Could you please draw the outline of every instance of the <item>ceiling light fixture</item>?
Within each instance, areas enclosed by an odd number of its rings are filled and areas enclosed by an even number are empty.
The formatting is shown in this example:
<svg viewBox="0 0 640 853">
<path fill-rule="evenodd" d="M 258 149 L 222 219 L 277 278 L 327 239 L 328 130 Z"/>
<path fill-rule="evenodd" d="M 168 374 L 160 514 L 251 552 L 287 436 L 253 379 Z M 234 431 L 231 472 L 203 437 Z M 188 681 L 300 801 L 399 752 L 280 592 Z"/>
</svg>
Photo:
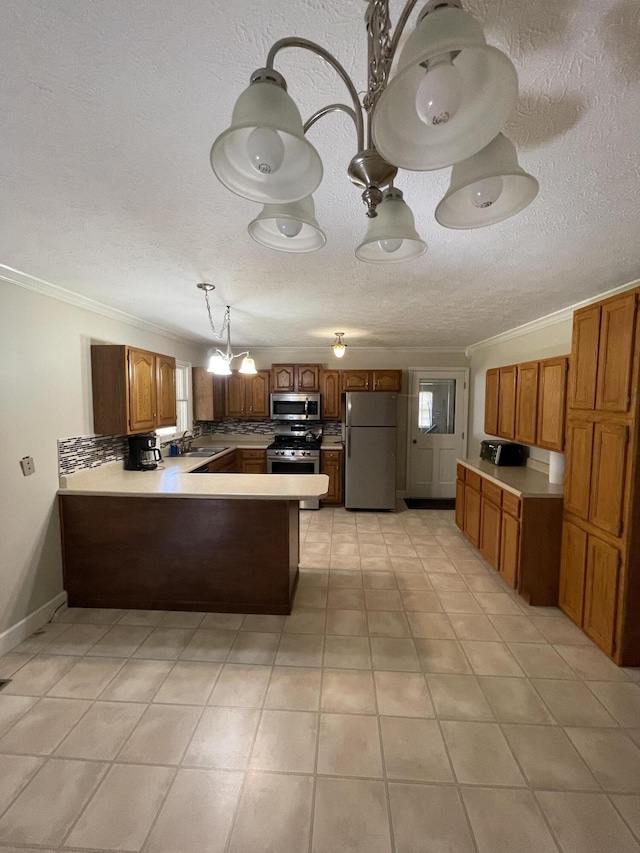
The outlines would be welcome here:
<svg viewBox="0 0 640 853">
<path fill-rule="evenodd" d="M 231 363 L 234 359 L 244 357 L 238 372 L 245 374 L 257 374 L 255 363 L 248 351 L 235 354 L 231 350 L 230 329 L 230 306 L 226 306 L 222 327 L 219 334 L 216 330 L 213 322 L 209 298 L 209 293 L 215 289 L 215 285 L 207 283 L 198 283 L 197 287 L 204 291 L 205 298 L 210 325 L 214 336 L 222 338 L 226 331 L 226 350 L 223 351 L 217 348 L 211 350 L 207 370 L 217 375 L 231 375 Z"/>
<path fill-rule="evenodd" d="M 345 333 L 343 332 L 333 332 L 336 336 L 336 340 L 332 346 L 333 352 L 335 356 L 340 359 L 343 358 L 346 352 L 347 345 L 343 341 L 342 339 Z"/>
<path fill-rule="evenodd" d="M 418 16 L 417 24 L 400 54 L 394 76 L 391 71 L 400 39 L 418 0 L 407 0 L 392 34 L 388 0 L 367 0 L 368 84 L 362 103 L 347 71 L 329 51 L 314 42 L 296 37 L 281 38 L 269 50 L 265 66 L 252 74 L 249 87 L 239 96 L 233 111 L 231 126 L 213 142 L 210 165 L 220 181 L 236 194 L 264 205 L 262 212 L 248 225 L 251 238 L 270 248 L 288 252 L 311 252 L 323 246 L 326 238 L 316 219 L 311 195 L 321 182 L 323 169 L 318 153 L 305 136 L 314 124 L 330 113 L 345 112 L 355 124 L 357 150 L 347 169 L 351 182 L 361 189 L 367 217 L 374 220 L 356 251 L 357 258 L 372 263 L 391 263 L 420 257 L 427 249 L 415 229 L 412 212 L 393 183 L 399 168 L 416 171 L 433 170 L 453 165 L 450 190 L 436 209 L 436 221 L 449 228 L 473 228 L 493 224 L 522 210 L 537 195 L 538 182 L 519 167 L 513 146 L 500 132 L 516 104 L 518 92 L 517 74 L 508 56 L 487 44 L 480 24 L 462 9 L 461 0 L 430 0 Z M 286 48 L 304 48 L 325 60 L 336 72 L 347 88 L 352 105 L 333 103 L 318 110 L 303 124 L 300 112 L 288 94 L 285 78 L 273 68 L 277 53 Z"/>
</svg>

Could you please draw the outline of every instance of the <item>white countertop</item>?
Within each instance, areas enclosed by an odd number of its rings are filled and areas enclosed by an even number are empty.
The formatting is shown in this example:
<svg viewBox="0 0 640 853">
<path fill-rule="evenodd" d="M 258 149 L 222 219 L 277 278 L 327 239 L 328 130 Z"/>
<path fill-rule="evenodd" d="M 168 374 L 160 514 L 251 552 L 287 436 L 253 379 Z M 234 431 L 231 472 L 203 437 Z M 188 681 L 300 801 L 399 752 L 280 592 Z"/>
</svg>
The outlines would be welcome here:
<svg viewBox="0 0 640 853">
<path fill-rule="evenodd" d="M 466 459 L 457 459 L 458 463 L 476 472 L 501 487 L 522 498 L 563 498 L 564 489 L 563 485 L 550 483 L 547 475 L 530 467 L 522 466 L 513 467 L 509 466 L 497 466 L 485 460 L 477 459 L 472 460 Z"/>
</svg>

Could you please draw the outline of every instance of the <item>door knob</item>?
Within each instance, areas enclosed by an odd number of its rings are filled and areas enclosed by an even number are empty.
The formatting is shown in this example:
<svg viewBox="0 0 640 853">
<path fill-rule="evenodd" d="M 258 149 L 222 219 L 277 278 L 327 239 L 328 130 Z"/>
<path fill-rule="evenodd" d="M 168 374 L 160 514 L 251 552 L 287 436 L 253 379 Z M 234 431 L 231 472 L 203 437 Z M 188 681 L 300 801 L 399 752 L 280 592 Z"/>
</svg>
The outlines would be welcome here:
<svg viewBox="0 0 640 853">
<path fill-rule="evenodd" d="M 417 444 L 417 440 L 415 439 L 413 439 L 413 444 Z"/>
</svg>

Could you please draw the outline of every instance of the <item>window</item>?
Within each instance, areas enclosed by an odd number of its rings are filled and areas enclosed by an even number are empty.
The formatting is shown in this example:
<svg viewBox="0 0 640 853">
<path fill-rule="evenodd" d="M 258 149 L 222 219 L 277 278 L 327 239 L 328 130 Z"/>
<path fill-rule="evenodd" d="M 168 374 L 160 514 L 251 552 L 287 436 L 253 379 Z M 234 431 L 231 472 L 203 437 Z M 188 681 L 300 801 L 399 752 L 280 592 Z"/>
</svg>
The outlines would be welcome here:
<svg viewBox="0 0 640 853">
<path fill-rule="evenodd" d="M 418 428 L 421 434 L 435 433 L 440 434 L 451 434 L 455 432 L 455 404 L 456 380 L 452 379 L 421 379 L 418 392 Z"/>
<path fill-rule="evenodd" d="M 156 434 L 165 440 L 174 435 L 181 435 L 184 431 L 192 429 L 193 425 L 193 407 L 191 389 L 192 385 L 191 378 L 191 363 L 176 361 L 176 402 L 177 422 L 176 427 L 169 427 L 157 429 Z"/>
</svg>

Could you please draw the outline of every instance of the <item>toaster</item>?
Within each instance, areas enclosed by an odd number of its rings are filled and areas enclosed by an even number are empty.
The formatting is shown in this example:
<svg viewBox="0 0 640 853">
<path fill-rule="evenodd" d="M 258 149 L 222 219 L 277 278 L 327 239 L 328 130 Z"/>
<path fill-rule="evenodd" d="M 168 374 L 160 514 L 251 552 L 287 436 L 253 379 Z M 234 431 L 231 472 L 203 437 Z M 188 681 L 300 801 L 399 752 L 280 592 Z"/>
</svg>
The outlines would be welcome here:
<svg viewBox="0 0 640 853">
<path fill-rule="evenodd" d="M 498 466 L 520 466 L 524 464 L 525 459 L 523 445 L 499 440 L 486 440 L 481 442 L 480 458 Z"/>
</svg>

